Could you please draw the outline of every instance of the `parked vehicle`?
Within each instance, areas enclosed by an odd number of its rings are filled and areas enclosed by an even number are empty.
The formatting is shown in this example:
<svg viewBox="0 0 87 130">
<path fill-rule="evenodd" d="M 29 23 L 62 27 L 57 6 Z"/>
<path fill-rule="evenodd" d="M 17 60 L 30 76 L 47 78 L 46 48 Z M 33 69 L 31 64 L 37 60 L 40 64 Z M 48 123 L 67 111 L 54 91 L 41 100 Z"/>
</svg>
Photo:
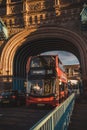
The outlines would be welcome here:
<svg viewBox="0 0 87 130">
<path fill-rule="evenodd" d="M 5 91 L 7 92 L 2 92 L 0 95 L 0 106 L 5 106 L 3 105 L 7 106 L 5 105 L 18 106 L 26 104 L 25 103 L 26 96 L 25 93 L 21 92 L 19 93 L 16 91 Z"/>
</svg>

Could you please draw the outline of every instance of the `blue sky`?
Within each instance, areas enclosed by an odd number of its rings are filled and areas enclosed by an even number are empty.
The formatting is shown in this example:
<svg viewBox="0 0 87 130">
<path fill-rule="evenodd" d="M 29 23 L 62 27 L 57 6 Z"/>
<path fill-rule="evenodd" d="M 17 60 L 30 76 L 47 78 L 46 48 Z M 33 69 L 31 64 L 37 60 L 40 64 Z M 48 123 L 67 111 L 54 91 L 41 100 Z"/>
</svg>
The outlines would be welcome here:
<svg viewBox="0 0 87 130">
<path fill-rule="evenodd" d="M 49 51 L 51 52 L 46 52 L 41 54 L 48 54 L 46 55 L 52 54 L 50 55 L 54 54 L 58 54 L 58 55 L 60 59 L 64 65 L 70 65 L 79 64 L 79 62 L 76 56 L 69 52 L 63 51 Z"/>
</svg>

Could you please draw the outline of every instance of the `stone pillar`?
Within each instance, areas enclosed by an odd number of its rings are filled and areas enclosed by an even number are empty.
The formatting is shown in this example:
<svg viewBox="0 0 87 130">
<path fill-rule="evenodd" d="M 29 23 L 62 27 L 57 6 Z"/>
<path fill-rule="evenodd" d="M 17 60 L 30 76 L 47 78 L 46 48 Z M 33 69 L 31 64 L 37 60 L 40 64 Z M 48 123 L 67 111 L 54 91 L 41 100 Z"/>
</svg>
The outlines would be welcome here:
<svg viewBox="0 0 87 130">
<path fill-rule="evenodd" d="M 7 0 L 6 4 L 7 8 L 6 10 L 6 14 L 9 15 L 11 11 L 10 8 L 11 0 Z"/>
<path fill-rule="evenodd" d="M 24 20 L 25 24 L 24 22 L 25 26 L 28 26 L 29 22 L 28 17 L 29 19 L 28 10 L 28 1 L 27 0 L 23 0 L 23 12 L 26 12 L 24 14 L 24 18 L 25 22 Z"/>
</svg>

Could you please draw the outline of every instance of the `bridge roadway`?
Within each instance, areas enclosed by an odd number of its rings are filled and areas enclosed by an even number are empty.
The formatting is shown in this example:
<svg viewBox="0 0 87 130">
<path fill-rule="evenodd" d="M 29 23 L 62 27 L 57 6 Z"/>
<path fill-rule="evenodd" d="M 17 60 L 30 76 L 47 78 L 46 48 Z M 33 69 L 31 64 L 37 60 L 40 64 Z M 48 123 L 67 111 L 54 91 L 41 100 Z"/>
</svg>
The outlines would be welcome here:
<svg viewBox="0 0 87 130">
<path fill-rule="evenodd" d="M 0 110 L 0 130 L 29 130 L 29 128 L 30 128 L 38 121 L 52 110 L 53 109 L 44 108 L 44 110 L 41 108 L 35 108 L 37 109 L 31 108 L 27 108 L 24 106 L 20 107 L 1 107 Z"/>
<path fill-rule="evenodd" d="M 68 129 L 69 130 L 87 130 L 87 99 L 83 100 L 82 98 L 78 98 L 75 103 L 75 105 L 71 118 L 70 123 Z"/>
</svg>

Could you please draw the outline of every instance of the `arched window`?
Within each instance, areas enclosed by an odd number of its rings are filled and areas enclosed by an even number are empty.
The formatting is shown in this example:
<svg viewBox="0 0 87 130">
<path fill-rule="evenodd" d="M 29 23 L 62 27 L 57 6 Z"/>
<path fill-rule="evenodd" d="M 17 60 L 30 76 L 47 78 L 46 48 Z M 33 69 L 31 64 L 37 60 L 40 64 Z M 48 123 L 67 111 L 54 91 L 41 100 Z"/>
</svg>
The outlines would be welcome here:
<svg viewBox="0 0 87 130">
<path fill-rule="evenodd" d="M 32 24 L 32 17 L 29 18 L 29 23 Z"/>
<path fill-rule="evenodd" d="M 40 21 L 44 20 L 43 19 L 43 15 L 40 15 Z"/>
<path fill-rule="evenodd" d="M 39 22 L 38 21 L 37 16 L 35 16 L 35 23 Z"/>
<path fill-rule="evenodd" d="M 9 25 L 12 26 L 12 20 L 9 20 Z"/>
</svg>

